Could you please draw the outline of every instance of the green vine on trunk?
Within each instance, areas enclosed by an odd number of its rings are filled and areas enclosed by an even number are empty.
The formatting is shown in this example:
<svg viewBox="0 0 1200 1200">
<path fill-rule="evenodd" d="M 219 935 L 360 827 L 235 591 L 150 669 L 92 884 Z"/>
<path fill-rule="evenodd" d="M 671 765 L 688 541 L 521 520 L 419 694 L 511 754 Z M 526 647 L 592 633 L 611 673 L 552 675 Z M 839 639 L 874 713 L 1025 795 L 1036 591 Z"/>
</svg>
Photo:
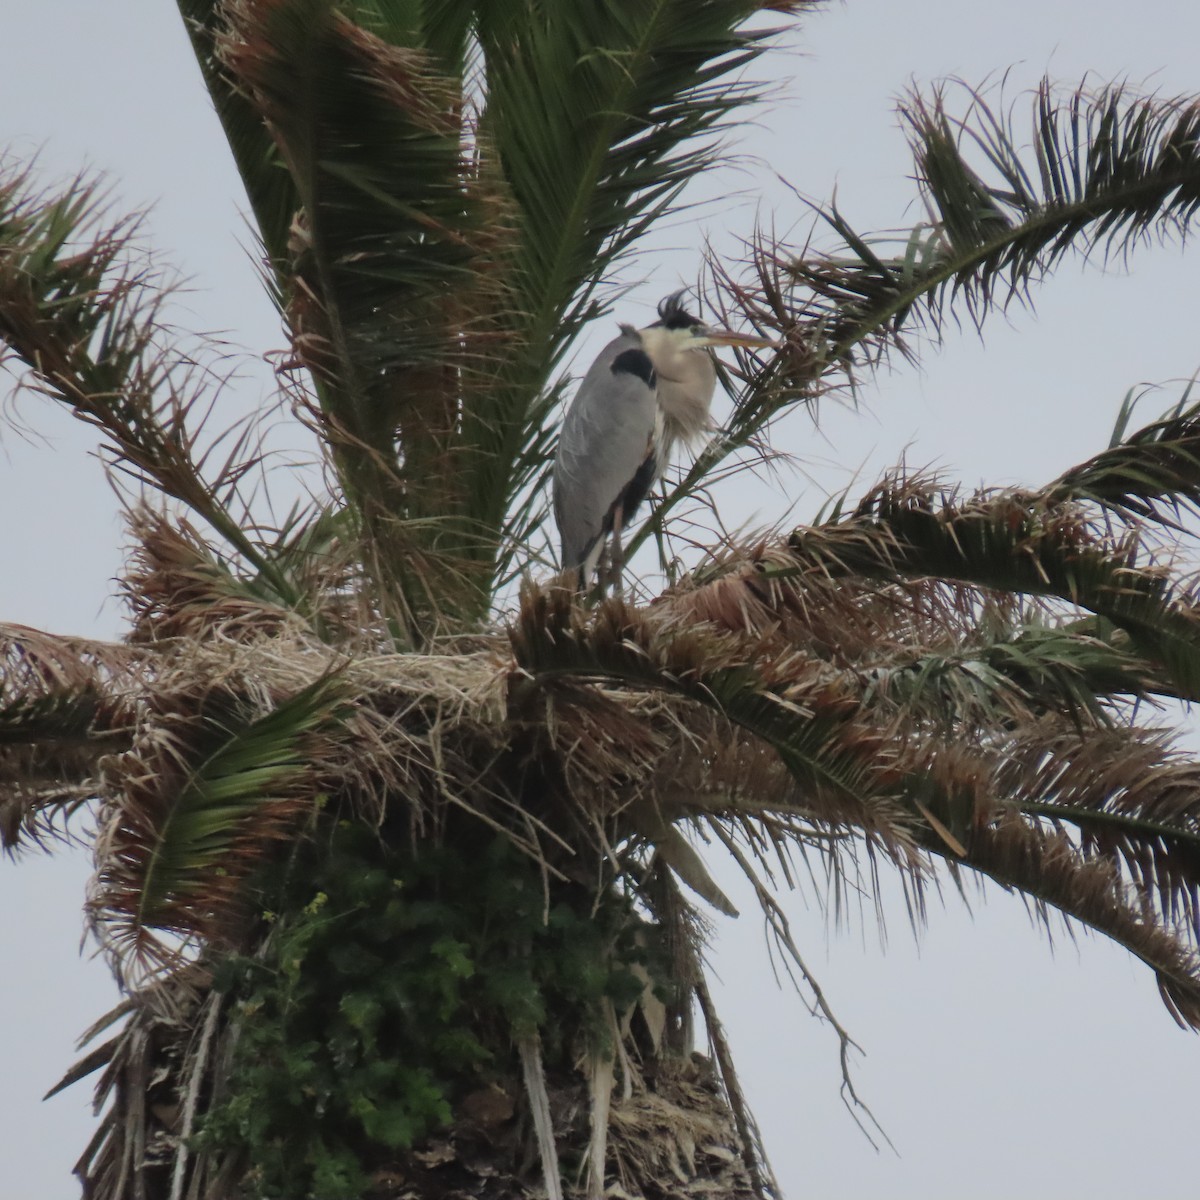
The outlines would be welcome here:
<svg viewBox="0 0 1200 1200">
<path fill-rule="evenodd" d="M 592 888 L 546 883 L 539 866 L 500 836 L 478 845 L 476 856 L 425 845 L 397 852 L 358 824 L 342 823 L 326 849 L 306 843 L 262 885 L 266 937 L 257 954 L 228 957 L 217 969 L 215 986 L 234 1002 L 229 1070 L 223 1095 L 217 1096 L 197 1140 L 211 1150 L 243 1153 L 250 1167 L 245 1195 L 261 1200 L 357 1200 L 370 1185 L 369 1171 L 393 1163 L 421 1139 L 453 1123 L 457 1103 L 470 1091 L 494 1083 L 519 1099 L 515 1038 L 537 1032 L 549 1071 L 570 1071 L 584 1046 L 612 1053 L 608 1000 L 622 1013 L 642 997 L 646 969 L 665 997 L 665 968 L 651 927 L 636 914 L 632 901 L 610 887 L 598 905 Z"/>
</svg>

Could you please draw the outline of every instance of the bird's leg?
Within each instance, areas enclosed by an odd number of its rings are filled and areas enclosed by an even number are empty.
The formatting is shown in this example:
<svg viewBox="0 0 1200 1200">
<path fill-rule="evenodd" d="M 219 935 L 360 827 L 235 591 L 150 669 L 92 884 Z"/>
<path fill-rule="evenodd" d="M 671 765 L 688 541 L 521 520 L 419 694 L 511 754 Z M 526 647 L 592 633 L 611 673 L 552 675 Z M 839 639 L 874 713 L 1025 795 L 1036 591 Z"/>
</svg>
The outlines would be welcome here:
<svg viewBox="0 0 1200 1200">
<path fill-rule="evenodd" d="M 597 556 L 594 566 L 594 584 L 590 576 L 583 578 L 583 589 L 591 601 L 603 599 L 607 582 L 608 562 L 608 542 L 606 537 L 603 545 Z"/>
<path fill-rule="evenodd" d="M 613 594 L 619 596 L 623 594 L 623 575 L 624 559 L 621 538 L 624 516 L 622 503 L 618 502 L 613 513 L 613 524 L 611 542 L 611 557 L 609 582 L 613 590 Z"/>
</svg>

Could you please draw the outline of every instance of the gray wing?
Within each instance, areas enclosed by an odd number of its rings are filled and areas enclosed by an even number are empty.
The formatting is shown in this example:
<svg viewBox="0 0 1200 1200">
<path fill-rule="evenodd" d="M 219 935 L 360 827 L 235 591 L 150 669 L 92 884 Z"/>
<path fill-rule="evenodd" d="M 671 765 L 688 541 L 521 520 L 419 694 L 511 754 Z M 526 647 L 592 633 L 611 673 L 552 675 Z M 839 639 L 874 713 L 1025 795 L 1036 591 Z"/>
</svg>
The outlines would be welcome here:
<svg viewBox="0 0 1200 1200">
<path fill-rule="evenodd" d="M 555 514 L 562 542 L 563 568 L 575 567 L 584 563 L 596 541 L 611 528 L 613 509 L 643 468 L 652 449 L 656 412 L 654 369 L 635 332 L 617 337 L 604 348 L 581 383 L 561 429 L 555 463 L 553 485 Z M 651 485 L 644 481 L 639 501 Z"/>
</svg>

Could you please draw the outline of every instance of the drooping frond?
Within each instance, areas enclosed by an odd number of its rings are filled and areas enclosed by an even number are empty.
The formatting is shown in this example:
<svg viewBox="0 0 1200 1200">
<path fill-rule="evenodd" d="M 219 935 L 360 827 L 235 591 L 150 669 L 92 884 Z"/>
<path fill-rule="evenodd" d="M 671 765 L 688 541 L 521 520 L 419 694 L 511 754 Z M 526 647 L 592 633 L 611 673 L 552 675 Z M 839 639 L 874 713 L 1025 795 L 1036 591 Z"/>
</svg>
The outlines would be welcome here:
<svg viewBox="0 0 1200 1200">
<path fill-rule="evenodd" d="M 1029 815 L 1060 827 L 1071 826 L 1080 832 L 1079 852 L 1086 858 L 1103 858 L 1124 868 L 1144 903 L 1152 903 L 1167 924 L 1184 928 L 1195 943 L 1200 939 L 1200 768 L 1183 750 L 1172 745 L 1173 738 L 1166 730 L 1117 728 L 1106 730 L 1083 730 L 1050 720 L 1030 726 L 1004 746 L 1004 757 L 997 775 L 997 792 Z"/>
<path fill-rule="evenodd" d="M 1131 948 L 1158 971 L 1173 1012 L 1190 1022 L 1200 1017 L 1200 965 L 1195 958 L 1200 806 L 1195 764 L 1164 749 L 1161 737 L 1093 718 L 1070 688 L 1039 687 L 1037 654 L 1057 665 L 1070 657 L 1064 632 L 1056 648 L 1036 642 L 997 669 L 1009 671 L 1002 699 L 978 693 L 965 704 L 936 677 L 926 678 L 930 693 L 942 686 L 942 717 L 934 723 L 883 693 L 871 671 L 840 671 L 789 648 L 777 631 L 714 638 L 715 626 L 698 626 L 685 589 L 647 618 L 612 604 L 586 621 L 573 609 L 556 610 L 554 592 L 528 596 L 513 642 L 519 665 L 554 696 L 555 720 L 567 724 L 573 703 L 603 719 L 580 685 L 591 678 L 617 689 L 679 697 L 693 713 L 676 710 L 694 744 L 699 775 L 677 758 L 654 777 L 656 823 L 639 820 L 639 791 L 627 795 L 626 817 L 636 834 L 653 838 L 664 820 L 730 823 L 749 839 L 750 861 L 779 860 L 790 879 L 789 852 L 824 844 L 834 880 L 857 871 L 854 833 L 874 842 L 920 886 L 926 870 L 914 847 L 1006 880 L 994 851 L 998 830 L 1020 822 L 1022 855 L 1048 864 L 1046 889 L 1034 897 Z M 673 860 L 671 844 L 660 833 L 656 841 L 663 858 L 688 886 L 722 909 L 723 899 L 689 855 Z M 614 761 L 632 766 L 644 753 L 631 728 L 614 741 Z M 702 733 L 706 708 L 728 723 L 725 732 Z M 1136 687 L 1136 659 L 1127 656 L 1119 664 Z M 955 721 L 956 708 L 979 727 L 973 736 Z M 737 686 L 731 688 L 721 663 L 737 663 Z M 826 753 L 840 747 L 834 759 L 814 754 L 813 731 Z M 765 594 L 745 575 L 741 583 L 763 603 Z M 603 775 L 585 785 L 595 794 Z M 669 611 L 678 602 L 681 625 Z M 786 624 L 787 603 L 776 610 Z"/>
<path fill-rule="evenodd" d="M 1133 726 L 1128 701 L 1174 691 L 1158 661 L 1139 654 L 1139 643 L 1110 622 L 1082 621 L 1047 608 L 1031 623 L 1024 607 L 994 594 L 980 581 L 959 584 L 904 569 L 904 554 L 864 578 L 849 567 L 857 541 L 847 538 L 851 553 L 790 557 L 781 547 L 754 547 L 712 568 L 707 579 L 684 581 L 655 604 L 692 630 L 698 621 L 742 635 L 742 653 L 783 661 L 800 646 L 839 668 L 842 687 L 857 696 L 856 721 L 884 732 L 895 753 L 889 797 L 919 845 L 953 864 L 987 862 L 983 872 L 1005 878 L 983 851 L 998 823 L 1019 820 L 1023 855 L 1053 864 L 1054 886 L 1040 899 L 1130 947 L 1161 973 L 1172 1012 L 1188 1011 L 1197 994 L 1197 872 L 1200 867 L 1200 792 L 1193 759 L 1168 746 L 1165 734 Z M 720 794 L 736 780 L 707 758 L 706 779 L 678 773 L 682 811 L 750 817 L 757 832 L 745 833 L 757 859 L 802 840 L 786 827 L 798 805 L 816 820 L 806 789 L 790 795 L 781 775 L 762 766 L 741 780 L 754 779 L 723 802 L 705 794 L 706 783 Z M 841 871 L 853 872 L 849 843 L 829 848 Z"/>
<path fill-rule="evenodd" d="M 1119 871 L 1108 861 L 1082 858 L 1067 835 L 1047 833 L 1014 815 L 977 830 L 964 864 L 1031 899 L 1044 915 L 1046 905 L 1108 935 L 1154 969 L 1164 1003 L 1182 1027 L 1200 1029 L 1200 960 L 1184 938 L 1149 919 L 1137 900 L 1129 895 Z"/>
</svg>

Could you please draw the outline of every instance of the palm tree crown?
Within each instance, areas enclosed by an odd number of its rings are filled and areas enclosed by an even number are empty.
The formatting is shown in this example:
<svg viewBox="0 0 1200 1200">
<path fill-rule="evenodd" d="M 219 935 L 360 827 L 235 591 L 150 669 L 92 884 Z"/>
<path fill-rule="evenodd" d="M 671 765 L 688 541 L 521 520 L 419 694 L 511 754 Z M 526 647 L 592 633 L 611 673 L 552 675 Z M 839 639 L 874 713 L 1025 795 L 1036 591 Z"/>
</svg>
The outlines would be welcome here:
<svg viewBox="0 0 1200 1200">
<path fill-rule="evenodd" d="M 145 261 L 135 222 L 111 220 L 86 179 L 47 193 L 16 169 L 0 180 L 0 339 L 34 388 L 93 426 L 129 505 L 128 637 L 113 645 L 0 626 L 0 831 L 9 847 L 45 841 L 81 808 L 97 822 L 90 924 L 127 990 L 63 1085 L 98 1072 L 104 1118 L 78 1169 L 93 1197 L 402 1196 L 435 1188 L 505 1194 L 759 1195 L 777 1192 L 704 977 L 705 913 L 734 911 L 695 843 L 724 846 L 750 881 L 775 942 L 828 1018 L 773 887 L 806 865 L 838 901 L 889 863 L 904 875 L 916 914 L 936 873 L 985 876 L 1118 941 L 1149 966 L 1176 1021 L 1200 1029 L 1200 767 L 1150 713 L 1200 698 L 1199 598 L 1177 563 L 1200 497 L 1200 408 L 1190 398 L 1136 431 L 1127 408 L 1107 449 L 1038 487 L 970 492 L 900 470 L 790 530 L 725 543 L 679 567 L 669 522 L 789 411 L 851 388 L 864 371 L 1030 295 L 1067 254 L 1126 255 L 1150 239 L 1183 240 L 1200 209 L 1200 104 L 1107 89 L 1035 95 L 1028 150 L 1008 113 L 940 90 L 904 105 L 926 219 L 899 238 L 863 234 L 832 207 L 817 212 L 822 236 L 797 249 L 759 236 L 741 264 L 710 262 L 706 301 L 716 322 L 757 330 L 779 346 L 742 352 L 726 374 L 733 414 L 634 529 L 629 548 L 657 543 L 665 586 L 590 604 L 558 581 L 544 526 L 565 356 L 582 326 L 609 311 L 605 282 L 719 152 L 718 135 L 756 96 L 753 63 L 813 0 L 607 0 L 603 3 L 178 0 L 188 33 L 250 199 L 268 285 L 287 332 L 278 385 L 322 455 L 329 485 L 320 499 L 269 522 L 255 496 L 269 462 L 252 423 L 213 440 L 200 417 L 221 386 L 216 348 L 182 343 L 162 316 L 167 291 Z"/>
</svg>

